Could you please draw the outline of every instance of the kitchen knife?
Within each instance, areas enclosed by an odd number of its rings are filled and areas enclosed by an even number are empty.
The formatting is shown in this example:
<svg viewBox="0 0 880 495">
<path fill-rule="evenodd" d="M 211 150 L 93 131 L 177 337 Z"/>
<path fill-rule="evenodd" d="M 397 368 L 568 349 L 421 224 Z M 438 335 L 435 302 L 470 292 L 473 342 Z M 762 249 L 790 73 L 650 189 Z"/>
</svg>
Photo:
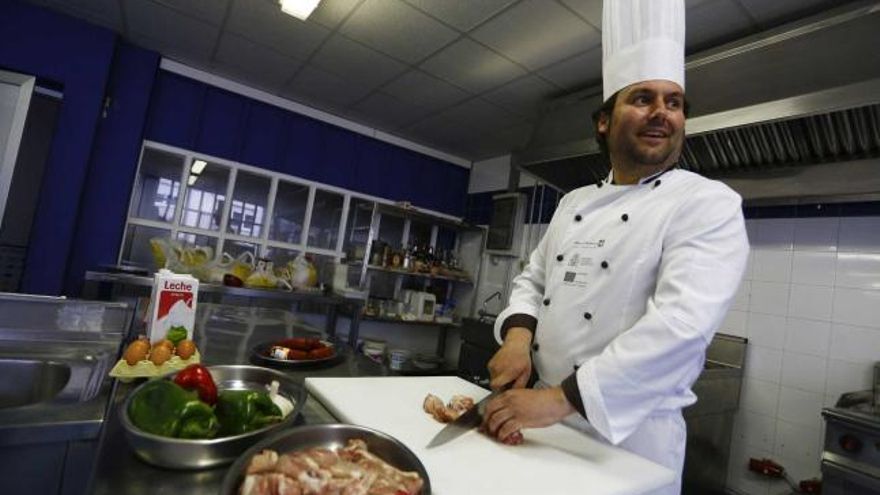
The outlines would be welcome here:
<svg viewBox="0 0 880 495">
<path fill-rule="evenodd" d="M 489 400 L 496 396 L 499 392 L 493 392 L 488 395 L 463 414 L 448 424 L 436 434 L 428 444 L 426 448 L 432 448 L 446 443 L 477 427 L 482 423 L 485 407 Z"/>
</svg>

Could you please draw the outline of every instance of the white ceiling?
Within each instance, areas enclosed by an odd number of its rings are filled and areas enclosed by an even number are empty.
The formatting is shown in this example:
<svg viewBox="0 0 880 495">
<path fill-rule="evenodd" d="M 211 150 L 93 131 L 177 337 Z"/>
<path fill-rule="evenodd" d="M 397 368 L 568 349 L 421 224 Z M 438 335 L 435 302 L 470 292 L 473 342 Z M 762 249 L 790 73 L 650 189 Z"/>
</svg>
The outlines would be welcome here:
<svg viewBox="0 0 880 495">
<path fill-rule="evenodd" d="M 523 146 L 530 137 L 541 101 L 601 84 L 601 0 L 325 0 L 305 23 L 282 13 L 273 0 L 28 0 L 34 3 L 113 29 L 131 43 L 158 51 L 165 57 L 470 160 L 476 160 L 501 155 Z M 691 54 L 847 3 L 847 0 L 687 0 L 687 53 Z"/>
</svg>

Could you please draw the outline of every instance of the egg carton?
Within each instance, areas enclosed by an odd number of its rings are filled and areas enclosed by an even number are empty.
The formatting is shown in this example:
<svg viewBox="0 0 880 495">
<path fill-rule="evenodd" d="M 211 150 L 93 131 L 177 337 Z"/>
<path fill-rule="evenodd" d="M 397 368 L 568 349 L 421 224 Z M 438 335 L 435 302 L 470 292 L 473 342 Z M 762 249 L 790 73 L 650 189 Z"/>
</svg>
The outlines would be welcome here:
<svg viewBox="0 0 880 495">
<path fill-rule="evenodd" d="M 109 372 L 110 376 L 118 379 L 124 382 L 129 382 L 139 378 L 150 378 L 157 377 L 181 370 L 192 364 L 201 363 L 200 354 L 197 350 L 194 354 L 187 359 L 182 359 L 178 356 L 173 356 L 166 362 L 158 366 L 149 360 L 142 360 L 133 365 L 129 365 L 124 359 L 120 359 Z"/>
</svg>

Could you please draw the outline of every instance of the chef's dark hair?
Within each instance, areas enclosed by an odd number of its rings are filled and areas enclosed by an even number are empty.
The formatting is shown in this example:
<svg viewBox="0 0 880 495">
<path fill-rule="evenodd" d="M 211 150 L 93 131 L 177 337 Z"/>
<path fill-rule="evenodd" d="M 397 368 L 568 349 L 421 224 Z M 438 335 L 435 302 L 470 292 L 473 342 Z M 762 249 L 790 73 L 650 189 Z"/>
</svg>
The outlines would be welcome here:
<svg viewBox="0 0 880 495">
<path fill-rule="evenodd" d="M 618 91 L 613 94 L 599 107 L 592 113 L 592 119 L 595 137 L 596 140 L 600 147 L 602 154 L 606 157 L 608 157 L 608 148 L 605 134 L 599 133 L 598 130 L 598 123 L 602 114 L 606 114 L 608 117 L 609 125 L 613 114 L 613 110 L 620 92 Z M 689 116 L 690 106 L 688 101 L 685 97 L 683 112 L 686 119 Z"/>
</svg>

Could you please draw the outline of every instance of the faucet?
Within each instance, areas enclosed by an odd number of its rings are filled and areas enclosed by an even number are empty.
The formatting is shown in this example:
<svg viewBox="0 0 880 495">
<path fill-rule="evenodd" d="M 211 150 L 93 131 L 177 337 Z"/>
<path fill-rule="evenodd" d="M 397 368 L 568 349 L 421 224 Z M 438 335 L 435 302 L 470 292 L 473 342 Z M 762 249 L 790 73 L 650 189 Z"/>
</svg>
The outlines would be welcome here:
<svg viewBox="0 0 880 495">
<path fill-rule="evenodd" d="M 499 301 L 502 299 L 502 295 L 501 291 L 496 291 L 485 299 L 482 304 L 482 308 L 478 312 L 479 319 L 481 320 L 485 318 L 491 318 L 494 320 L 497 316 L 497 314 L 493 314 L 486 311 L 486 307 L 488 303 L 497 297 Z"/>
</svg>

